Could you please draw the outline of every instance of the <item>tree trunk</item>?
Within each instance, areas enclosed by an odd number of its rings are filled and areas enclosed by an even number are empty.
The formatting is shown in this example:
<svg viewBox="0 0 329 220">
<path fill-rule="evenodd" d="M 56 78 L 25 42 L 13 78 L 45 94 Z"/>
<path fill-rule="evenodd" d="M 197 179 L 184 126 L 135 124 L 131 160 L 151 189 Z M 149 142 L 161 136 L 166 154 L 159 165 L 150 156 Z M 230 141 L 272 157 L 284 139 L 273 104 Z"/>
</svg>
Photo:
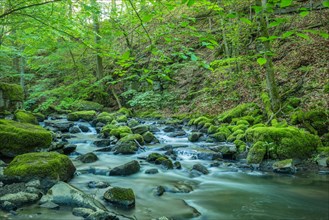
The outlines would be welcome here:
<svg viewBox="0 0 329 220">
<path fill-rule="evenodd" d="M 93 26 L 95 34 L 96 53 L 96 77 L 98 80 L 102 78 L 103 78 L 103 72 L 104 70 L 103 65 L 103 61 L 101 56 L 100 55 L 100 39 L 101 41 L 100 33 L 99 16 L 95 11 L 92 16 L 93 20 Z M 97 0 L 91 0 L 92 5 L 97 8 L 99 8 L 98 3 L 95 1 Z"/>
<path fill-rule="evenodd" d="M 25 88 L 25 60 L 23 56 L 21 56 L 20 59 L 20 84 L 23 89 L 23 90 L 25 94 L 26 89 Z"/>
<path fill-rule="evenodd" d="M 275 112 L 279 110 L 280 106 L 280 100 L 277 86 L 274 73 L 274 69 L 271 52 L 272 50 L 270 41 L 265 41 L 263 43 L 265 51 L 264 57 L 267 61 L 265 65 L 266 69 L 266 81 L 267 89 L 269 93 L 271 101 L 272 110 Z M 259 19 L 261 36 L 264 37 L 269 38 L 269 34 L 265 15 L 264 13 L 266 1 L 262 0 L 257 0 L 257 4 L 263 7 L 263 9 L 260 15 Z"/>
</svg>

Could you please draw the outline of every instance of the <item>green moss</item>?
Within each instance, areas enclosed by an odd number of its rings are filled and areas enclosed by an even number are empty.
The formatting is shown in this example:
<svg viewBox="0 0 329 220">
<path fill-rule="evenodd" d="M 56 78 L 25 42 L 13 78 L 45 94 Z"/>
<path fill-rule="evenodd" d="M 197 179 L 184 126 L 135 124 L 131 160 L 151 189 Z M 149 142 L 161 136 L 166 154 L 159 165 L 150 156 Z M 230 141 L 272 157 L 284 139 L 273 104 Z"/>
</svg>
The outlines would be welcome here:
<svg viewBox="0 0 329 220">
<path fill-rule="evenodd" d="M 226 138 L 227 137 L 232 133 L 228 127 L 229 126 L 225 126 L 224 125 L 220 126 L 217 130 L 217 132 L 221 132 L 225 134 Z"/>
<path fill-rule="evenodd" d="M 133 190 L 130 188 L 126 188 L 114 187 L 110 189 L 111 195 L 110 197 L 114 200 L 121 201 L 130 201 L 135 200 L 135 196 Z"/>
<path fill-rule="evenodd" d="M 37 119 L 37 121 L 41 122 L 45 120 L 46 118 L 46 116 L 41 113 L 37 112 L 39 113 L 32 113 Z"/>
<path fill-rule="evenodd" d="M 160 165 L 161 165 L 168 169 L 173 169 L 173 164 L 171 160 L 165 157 L 160 157 L 156 159 L 154 163 Z"/>
<path fill-rule="evenodd" d="M 329 94 L 329 83 L 327 83 L 323 88 L 323 92 Z"/>
<path fill-rule="evenodd" d="M 143 136 L 144 139 L 146 143 L 151 143 L 155 138 L 155 136 L 149 131 L 148 131 L 144 133 Z"/>
<path fill-rule="evenodd" d="M 76 111 L 78 112 L 69 113 L 68 116 L 68 120 L 71 121 L 77 121 L 81 119 L 87 121 L 91 121 L 95 118 L 96 114 L 96 112 L 94 111 Z"/>
<path fill-rule="evenodd" d="M 132 111 L 131 110 L 124 107 L 120 108 L 117 112 L 126 116 L 126 117 L 130 117 L 133 116 Z"/>
<path fill-rule="evenodd" d="M 250 115 L 246 115 L 248 116 L 245 116 L 237 118 L 232 119 L 232 123 L 235 123 L 237 125 L 242 124 L 251 125 L 255 123 L 256 119 L 256 118 Z M 249 123 L 244 122 L 246 121 Z M 243 122 L 238 122 L 241 121 Z"/>
<path fill-rule="evenodd" d="M 300 105 L 301 101 L 301 99 L 296 97 L 290 97 L 288 100 L 288 104 L 294 108 L 296 108 Z"/>
<path fill-rule="evenodd" d="M 101 133 L 108 135 L 110 134 L 111 130 L 117 128 L 117 126 L 113 124 L 108 124 L 106 125 L 102 128 Z"/>
<path fill-rule="evenodd" d="M 244 152 L 245 151 L 247 146 L 246 143 L 240 140 L 235 140 L 234 143 L 238 149 L 240 153 L 241 152 Z"/>
<path fill-rule="evenodd" d="M 145 118 L 160 119 L 163 117 L 162 114 L 156 111 L 152 110 L 148 111 L 138 112 L 136 115 L 136 116 L 141 118 Z"/>
<path fill-rule="evenodd" d="M 239 120 L 236 122 L 236 125 L 242 125 L 249 126 L 250 124 L 247 120 L 243 119 Z"/>
<path fill-rule="evenodd" d="M 207 133 L 209 134 L 213 134 L 217 132 L 218 126 L 211 125 L 208 129 Z"/>
<path fill-rule="evenodd" d="M 261 163 L 265 156 L 267 151 L 265 142 L 259 141 L 257 141 L 251 148 L 248 153 L 247 158 L 247 162 L 250 164 L 257 164 Z"/>
<path fill-rule="evenodd" d="M 82 100 L 78 100 L 73 103 L 72 104 L 72 109 L 78 111 L 88 111 L 92 110 L 97 111 L 101 111 L 104 107 L 104 106 L 98 103 L 90 101 Z"/>
<path fill-rule="evenodd" d="M 278 161 L 273 164 L 272 167 L 275 169 L 281 169 L 286 167 L 290 167 L 293 162 L 293 159 L 287 159 L 279 161 Z"/>
<path fill-rule="evenodd" d="M 110 134 L 111 135 L 112 135 L 118 138 L 125 136 L 128 134 L 131 134 L 132 133 L 131 129 L 127 126 L 121 126 L 117 127 L 113 129 L 111 129 Z"/>
<path fill-rule="evenodd" d="M 169 158 L 165 156 L 158 153 L 152 153 L 150 154 L 149 154 L 146 160 L 149 162 L 155 162 L 158 158 L 162 158 L 163 157 L 167 159 Z"/>
<path fill-rule="evenodd" d="M 29 152 L 34 151 L 39 148 L 46 148 L 50 146 L 52 138 L 51 133 L 45 129 L 39 126 L 26 123 L 21 123 L 10 120 L 0 120 L 0 152 L 5 155 L 11 157 L 21 154 Z"/>
<path fill-rule="evenodd" d="M 241 117 L 246 116 L 254 116 L 259 114 L 259 107 L 254 103 L 245 103 L 239 105 L 234 108 L 227 111 L 223 113 L 218 116 L 218 121 L 220 122 L 224 122 L 229 123 L 233 120 L 232 119 Z"/>
<path fill-rule="evenodd" d="M 143 145 L 144 143 L 144 139 L 142 135 L 138 134 L 127 134 L 127 135 L 119 140 L 119 142 L 126 142 L 136 140 L 139 144 Z"/>
<path fill-rule="evenodd" d="M 203 116 L 201 117 L 200 117 L 196 119 L 193 121 L 193 125 L 197 125 L 201 127 L 202 125 L 203 127 L 206 123 L 210 123 L 210 125 L 212 121 L 211 119 L 204 116 Z"/>
<path fill-rule="evenodd" d="M 221 142 L 225 142 L 227 138 L 226 135 L 226 133 L 222 132 L 218 132 L 212 135 L 212 137 L 214 137 L 217 141 Z"/>
<path fill-rule="evenodd" d="M 53 152 L 41 152 L 39 153 L 29 153 L 17 156 L 8 166 L 4 171 L 4 174 L 8 176 L 18 176 L 24 178 L 32 179 L 36 177 L 39 178 L 48 178 L 56 180 L 68 181 L 73 175 L 75 171 L 75 168 L 70 159 L 65 155 Z"/>
<path fill-rule="evenodd" d="M 166 123 L 164 124 L 169 125 L 178 125 L 183 123 L 183 121 L 179 119 L 170 119 L 164 122 Z"/>
<path fill-rule="evenodd" d="M 234 126 L 232 129 L 233 133 L 234 132 L 238 130 L 242 130 L 243 131 L 247 130 L 248 126 L 243 124 L 239 124 L 241 125 Z"/>
<path fill-rule="evenodd" d="M 35 124 L 37 125 L 38 123 L 37 118 L 30 112 L 28 112 L 23 110 L 19 110 L 14 113 L 14 119 L 19 122 L 26 123 Z"/>
<path fill-rule="evenodd" d="M 282 128 L 274 127 L 258 127 L 254 128 L 249 128 L 246 132 L 247 139 L 254 142 L 262 141 L 273 144 L 270 154 L 281 159 L 301 157 L 302 158 L 308 157 L 317 147 L 321 145 L 321 142 L 318 136 L 313 135 L 309 133 L 298 129 L 294 127 L 286 127 Z"/>
<path fill-rule="evenodd" d="M 3 97 L 12 101 L 23 101 L 24 99 L 24 94 L 23 90 L 21 86 L 16 84 L 11 84 L 0 82 L 0 91 L 1 89 L 3 93 Z"/>
<path fill-rule="evenodd" d="M 120 115 L 122 116 L 119 116 L 115 119 L 119 122 L 127 122 L 128 119 L 126 115 Z"/>
<path fill-rule="evenodd" d="M 288 124 L 286 120 L 283 120 L 279 122 L 278 121 L 277 119 L 273 119 L 272 121 L 271 119 L 271 125 L 274 127 L 280 127 L 278 128 L 283 127 L 288 127 Z"/>
<path fill-rule="evenodd" d="M 299 124 L 303 127 L 307 129 L 309 131 L 314 134 L 322 135 L 329 132 L 329 111 L 327 110 L 313 110 L 308 112 L 298 111 L 296 112 L 291 115 L 291 123 L 296 125 Z"/>
<path fill-rule="evenodd" d="M 268 118 L 269 118 L 273 115 L 274 115 L 273 111 L 272 110 L 271 102 L 270 98 L 267 93 L 262 93 L 261 96 L 262 101 L 264 105 L 264 108 Z"/>
</svg>

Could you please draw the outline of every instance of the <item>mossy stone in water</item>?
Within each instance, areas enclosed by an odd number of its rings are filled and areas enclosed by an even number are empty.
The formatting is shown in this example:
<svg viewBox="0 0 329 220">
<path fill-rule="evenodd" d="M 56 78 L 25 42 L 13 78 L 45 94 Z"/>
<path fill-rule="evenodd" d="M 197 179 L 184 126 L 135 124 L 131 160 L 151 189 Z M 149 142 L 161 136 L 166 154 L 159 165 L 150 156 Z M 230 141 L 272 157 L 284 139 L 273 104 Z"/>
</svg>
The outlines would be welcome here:
<svg viewBox="0 0 329 220">
<path fill-rule="evenodd" d="M 119 207 L 131 208 L 135 206 L 135 196 L 133 190 L 130 188 L 112 187 L 114 188 L 111 188 L 104 193 L 104 199 L 114 205 L 121 206 Z"/>
<path fill-rule="evenodd" d="M 26 153 L 34 151 L 40 148 L 46 148 L 50 146 L 52 138 L 51 133 L 45 129 L 40 126 L 34 125 L 27 123 L 22 123 L 10 120 L 0 119 L 0 152 L 4 155 L 9 157 L 13 157 L 17 155 Z"/>
<path fill-rule="evenodd" d="M 26 123 L 34 124 L 38 125 L 38 121 L 36 117 L 30 112 L 28 112 L 23 110 L 19 110 L 17 111 L 16 111 L 14 115 L 14 119 L 19 122 Z"/>
<path fill-rule="evenodd" d="M 143 145 L 144 143 L 144 139 L 142 135 L 138 134 L 129 134 L 119 140 L 119 143 L 127 142 L 136 140 L 139 144 Z"/>
<path fill-rule="evenodd" d="M 87 121 L 92 121 L 96 115 L 96 112 L 94 111 L 76 111 L 78 112 L 73 112 L 68 114 L 68 116 L 67 116 L 69 121 L 77 121 L 81 119 Z"/>
<path fill-rule="evenodd" d="M 16 156 L 12 162 L 8 166 L 4 171 L 4 174 L 8 176 L 18 176 L 26 179 L 43 178 L 47 178 L 55 180 L 67 181 L 71 179 L 76 169 L 70 159 L 65 155 L 60 154 L 55 152 L 40 152 L 36 153 L 29 153 Z"/>
<path fill-rule="evenodd" d="M 110 131 L 110 135 L 112 135 L 118 138 L 123 137 L 127 135 L 132 133 L 131 129 L 127 126 L 121 126 L 117 127 L 113 129 Z"/>
<path fill-rule="evenodd" d="M 261 163 L 264 158 L 264 157 L 266 154 L 266 144 L 264 142 L 260 141 L 258 141 L 252 146 L 248 153 L 247 158 L 247 162 L 250 164 L 257 164 Z"/>
<path fill-rule="evenodd" d="M 144 133 L 143 136 L 145 142 L 147 143 L 151 143 L 155 138 L 155 136 L 150 132 L 148 131 Z"/>
</svg>

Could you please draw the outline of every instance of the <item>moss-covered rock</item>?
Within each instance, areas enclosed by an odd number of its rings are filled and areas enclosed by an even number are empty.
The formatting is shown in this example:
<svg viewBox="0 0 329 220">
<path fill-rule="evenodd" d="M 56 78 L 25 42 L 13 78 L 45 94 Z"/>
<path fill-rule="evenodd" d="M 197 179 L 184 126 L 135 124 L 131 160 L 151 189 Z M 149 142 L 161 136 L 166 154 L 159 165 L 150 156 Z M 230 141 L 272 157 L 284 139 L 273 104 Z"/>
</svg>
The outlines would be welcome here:
<svg viewBox="0 0 329 220">
<path fill-rule="evenodd" d="M 238 105 L 234 108 L 227 111 L 219 115 L 217 119 L 218 119 L 219 122 L 231 123 L 232 119 L 241 117 L 246 116 L 255 116 L 259 114 L 260 112 L 259 107 L 254 103 L 246 103 Z"/>
<path fill-rule="evenodd" d="M 126 116 L 127 117 L 131 117 L 133 115 L 131 110 L 124 107 L 120 108 L 117 112 L 121 114 Z"/>
<path fill-rule="evenodd" d="M 35 151 L 40 148 L 46 148 L 50 146 L 52 138 L 51 133 L 43 128 L 39 126 L 26 123 L 22 123 L 10 120 L 0 120 L 0 152 L 4 155 L 9 157 L 13 157 L 17 155 Z"/>
<path fill-rule="evenodd" d="M 295 168 L 293 164 L 293 159 L 285 159 L 287 160 L 283 160 L 275 162 L 272 166 L 272 168 L 274 172 L 283 173 L 293 173 L 295 172 Z"/>
<path fill-rule="evenodd" d="M 121 115 L 119 116 L 115 119 L 119 122 L 127 122 L 128 120 L 127 116 L 125 115 Z"/>
<path fill-rule="evenodd" d="M 16 156 L 12 162 L 8 166 L 4 171 L 4 174 L 8 176 L 17 176 L 28 179 L 41 178 L 39 179 L 47 178 L 55 180 L 67 181 L 71 179 L 76 169 L 69 158 L 65 155 L 60 154 L 55 152 L 40 152 L 38 153 L 29 153 Z"/>
<path fill-rule="evenodd" d="M 317 147 L 321 145 L 321 142 L 319 137 L 298 129 L 294 127 L 286 127 L 282 128 L 274 127 L 258 127 L 254 128 L 249 128 L 246 132 L 247 139 L 255 143 L 258 141 L 262 141 L 271 144 L 269 151 L 270 155 L 275 159 L 277 158 L 281 159 L 292 158 L 305 158 L 311 155 L 311 154 Z"/>
<path fill-rule="evenodd" d="M 95 120 L 95 124 L 97 124 L 99 122 L 106 124 L 107 124 L 111 123 L 114 119 L 114 116 L 111 114 L 107 112 L 103 112 L 98 115 L 97 116 Z"/>
<path fill-rule="evenodd" d="M 113 154 L 135 154 L 138 149 L 138 147 L 135 141 L 131 140 L 131 141 L 122 142 L 118 142 L 114 148 L 111 150 L 115 153 Z"/>
<path fill-rule="evenodd" d="M 0 112 L 7 111 L 13 111 L 21 107 L 23 99 L 24 99 L 24 93 L 22 87 L 19 85 L 0 82 Z"/>
<path fill-rule="evenodd" d="M 129 134 L 119 140 L 119 143 L 127 142 L 136 140 L 139 144 L 143 145 L 144 143 L 144 139 L 142 135 L 138 134 Z"/>
<path fill-rule="evenodd" d="M 207 117 L 203 116 L 200 117 L 195 119 L 190 120 L 188 124 L 189 126 L 194 125 L 199 127 L 200 128 L 205 126 L 205 124 L 209 124 L 208 125 L 209 128 L 212 124 L 213 120 Z"/>
<path fill-rule="evenodd" d="M 291 123 L 296 125 L 299 124 L 310 132 L 321 136 L 322 135 L 329 132 L 329 111 L 327 110 L 313 110 L 308 112 L 298 111 L 291 115 Z"/>
<path fill-rule="evenodd" d="M 188 140 L 191 142 L 197 142 L 199 139 L 203 134 L 200 132 L 193 132 L 188 136 Z"/>
<path fill-rule="evenodd" d="M 68 116 L 67 116 L 69 121 L 77 121 L 81 119 L 87 121 L 92 121 L 96 116 L 96 112 L 94 111 L 76 111 L 78 112 L 73 112 L 68 114 Z"/>
<path fill-rule="evenodd" d="M 36 117 L 30 112 L 29 112 L 22 110 L 17 110 L 14 114 L 14 119 L 19 122 L 25 123 L 36 124 L 37 126 L 38 122 L 38 121 Z"/>
<path fill-rule="evenodd" d="M 150 127 L 151 126 L 147 125 L 142 124 L 137 126 L 136 126 L 132 128 L 133 133 L 137 134 L 141 134 L 141 135 L 146 132 L 149 131 Z"/>
<path fill-rule="evenodd" d="M 46 118 L 47 117 L 43 114 L 39 112 L 35 113 L 32 113 L 37 119 L 38 122 L 41 122 L 45 120 Z"/>
<path fill-rule="evenodd" d="M 165 157 L 160 157 L 156 159 L 154 163 L 160 165 L 162 165 L 164 168 L 169 169 L 173 169 L 173 164 L 171 160 Z"/>
<path fill-rule="evenodd" d="M 104 193 L 104 199 L 109 202 L 115 205 L 127 208 L 131 208 L 135 206 L 135 196 L 133 190 L 130 188 L 112 187 L 114 188 L 111 188 Z"/>
<path fill-rule="evenodd" d="M 123 138 L 121 137 L 127 136 L 127 135 L 132 133 L 131 129 L 127 126 L 120 126 L 112 129 L 111 128 L 110 135 L 112 135 L 118 138 Z"/>
<path fill-rule="evenodd" d="M 134 127 L 139 125 L 139 122 L 135 119 L 130 119 L 127 123 L 130 128 Z"/>
<path fill-rule="evenodd" d="M 240 153 L 245 151 L 247 146 L 247 145 L 244 141 L 240 140 L 235 140 L 234 143 L 235 144 L 237 148 Z"/>
<path fill-rule="evenodd" d="M 266 143 L 261 141 L 258 141 L 252 146 L 248 153 L 247 158 L 247 162 L 250 164 L 257 164 L 261 163 L 265 156 L 267 151 L 266 147 Z"/>
<path fill-rule="evenodd" d="M 209 134 L 213 134 L 217 132 L 218 126 L 211 125 L 208 129 L 207 133 Z"/>
<path fill-rule="evenodd" d="M 149 131 L 148 131 L 144 133 L 143 136 L 144 139 L 146 143 L 150 143 L 155 140 L 155 138 L 154 134 Z"/>
<path fill-rule="evenodd" d="M 92 110 L 97 111 L 101 111 L 104 107 L 104 106 L 96 102 L 89 101 L 83 100 L 76 100 L 72 105 L 72 109 L 76 111 L 88 111 Z"/>
</svg>

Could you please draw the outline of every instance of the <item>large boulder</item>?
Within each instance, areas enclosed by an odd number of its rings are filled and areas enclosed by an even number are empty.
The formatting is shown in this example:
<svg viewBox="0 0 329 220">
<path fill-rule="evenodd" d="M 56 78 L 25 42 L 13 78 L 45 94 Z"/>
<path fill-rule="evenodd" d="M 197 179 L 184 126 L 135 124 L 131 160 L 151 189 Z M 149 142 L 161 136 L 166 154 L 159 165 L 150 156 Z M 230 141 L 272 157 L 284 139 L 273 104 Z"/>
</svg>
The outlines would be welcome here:
<svg viewBox="0 0 329 220">
<path fill-rule="evenodd" d="M 47 178 L 56 180 L 67 181 L 71 179 L 76 169 L 70 159 L 65 155 L 60 154 L 55 152 L 42 152 L 38 153 L 29 153 L 17 156 L 10 163 L 4 170 L 4 174 L 8 176 L 16 176 L 20 177 L 24 179 L 28 179 L 41 178 L 39 179 Z"/>
<path fill-rule="evenodd" d="M 119 140 L 119 143 L 122 143 L 132 141 L 136 141 L 140 144 L 143 145 L 144 143 L 144 139 L 142 135 L 138 134 L 129 134 Z"/>
<path fill-rule="evenodd" d="M 130 141 L 117 143 L 115 147 L 111 150 L 115 153 L 113 154 L 134 154 L 138 149 L 138 147 L 135 141 L 131 140 Z"/>
<path fill-rule="evenodd" d="M 307 158 L 315 151 L 317 147 L 321 145 L 321 142 L 319 137 L 294 127 L 253 127 L 246 130 L 246 135 L 247 139 L 255 143 L 258 141 L 260 141 L 271 144 L 264 151 L 273 159 L 278 159 L 301 158 Z"/>
<path fill-rule="evenodd" d="M 159 141 L 155 138 L 154 134 L 148 131 L 144 133 L 143 136 L 144 140 L 146 143 L 150 143 L 154 141 L 157 142 Z"/>
<path fill-rule="evenodd" d="M 114 188 L 111 188 L 104 193 L 104 199 L 109 202 L 115 205 L 127 208 L 131 208 L 135 206 L 135 196 L 133 190 L 130 188 L 112 187 Z"/>
<path fill-rule="evenodd" d="M 9 157 L 13 157 L 17 155 L 35 151 L 40 148 L 46 148 L 50 146 L 52 139 L 51 133 L 40 126 L 34 125 L 27 123 L 23 123 L 17 122 L 10 120 L 0 120 L 0 152 L 4 155 Z"/>
<path fill-rule="evenodd" d="M 97 155 L 91 152 L 88 153 L 83 155 L 78 156 L 76 159 L 79 160 L 84 163 L 91 163 L 97 161 L 98 159 Z"/>
<path fill-rule="evenodd" d="M 110 171 L 110 176 L 125 176 L 137 173 L 140 169 L 140 165 L 139 165 L 138 161 L 134 160 L 132 161 L 114 168 Z"/>
<path fill-rule="evenodd" d="M 112 135 L 118 138 L 123 137 L 127 135 L 132 133 L 131 129 L 127 126 L 121 126 L 111 129 L 110 134 L 111 135 Z"/>
<path fill-rule="evenodd" d="M 96 112 L 92 110 L 90 111 L 80 111 L 69 113 L 68 116 L 67 115 L 69 121 L 77 121 L 81 119 L 87 121 L 92 121 L 96 116 Z"/>
<path fill-rule="evenodd" d="M 200 132 L 193 132 L 189 135 L 188 140 L 191 142 L 197 142 L 202 135 L 202 133 Z"/>
<path fill-rule="evenodd" d="M 80 207 L 92 209 L 94 211 L 96 211 L 101 210 L 106 211 L 106 209 L 101 203 L 91 196 L 68 184 L 63 182 L 59 182 L 49 189 L 46 195 L 45 195 L 41 198 L 40 203 L 52 202 L 57 204 L 60 205 L 65 205 L 75 207 Z"/>
<path fill-rule="evenodd" d="M 247 162 L 250 164 L 260 164 L 263 160 L 266 154 L 266 148 L 267 150 L 266 143 L 261 141 L 257 141 L 250 149 L 247 156 Z"/>
</svg>

